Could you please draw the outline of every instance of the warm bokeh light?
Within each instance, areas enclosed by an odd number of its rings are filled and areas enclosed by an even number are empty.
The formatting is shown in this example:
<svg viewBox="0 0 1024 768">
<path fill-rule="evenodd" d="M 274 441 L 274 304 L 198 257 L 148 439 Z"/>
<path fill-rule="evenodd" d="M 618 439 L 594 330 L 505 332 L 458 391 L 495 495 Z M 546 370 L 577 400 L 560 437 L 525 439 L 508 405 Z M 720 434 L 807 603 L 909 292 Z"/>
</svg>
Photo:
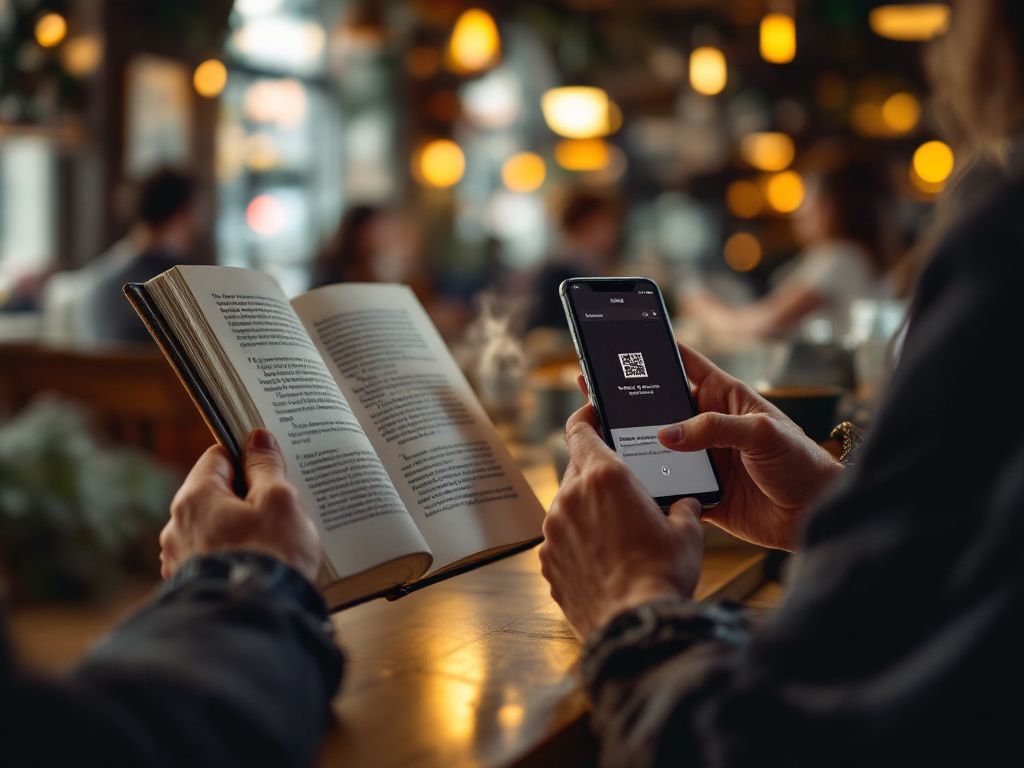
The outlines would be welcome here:
<svg viewBox="0 0 1024 768">
<path fill-rule="evenodd" d="M 57 13 L 47 13 L 38 20 L 35 29 L 35 38 L 39 45 L 45 48 L 52 48 L 57 46 L 65 39 L 68 29 L 67 23 L 64 17 Z"/>
<path fill-rule="evenodd" d="M 256 133 L 247 138 L 244 145 L 244 152 L 245 164 L 249 169 L 259 172 L 267 172 L 280 167 L 280 154 L 273 137 L 265 133 Z"/>
<path fill-rule="evenodd" d="M 782 64 L 791 62 L 795 59 L 797 48 L 797 37 L 795 20 L 791 15 L 780 13 L 769 13 L 764 16 L 760 25 L 760 52 L 763 59 L 771 63 Z"/>
<path fill-rule="evenodd" d="M 728 81 L 728 73 L 726 61 L 724 54 L 720 49 L 708 46 L 693 49 L 690 58 L 690 82 L 693 89 L 699 93 L 706 95 L 717 95 L 725 89 Z"/>
<path fill-rule="evenodd" d="M 297 80 L 292 78 L 257 80 L 246 88 L 243 99 L 244 114 L 248 120 L 257 123 L 274 124 L 284 128 L 290 128 L 301 124 L 306 118 L 308 110 L 308 99 L 305 87 Z"/>
<path fill-rule="evenodd" d="M 414 174 L 422 184 L 438 188 L 448 188 L 454 186 L 462 179 L 465 169 L 465 157 L 461 148 L 453 141 L 446 139 L 436 139 L 426 144 L 414 158 Z"/>
<path fill-rule="evenodd" d="M 62 49 L 62 61 L 69 74 L 76 77 L 83 77 L 93 74 L 100 66 L 103 56 L 103 46 L 97 37 L 89 35 L 84 35 L 69 39 Z"/>
<path fill-rule="evenodd" d="M 930 184 L 942 184 L 946 182 L 954 170 L 955 162 L 955 156 L 951 148 L 943 142 L 935 140 L 927 142 L 919 147 L 915 152 L 913 159 L 913 170 L 924 181 Z"/>
<path fill-rule="evenodd" d="M 943 191 L 946 186 L 946 181 L 936 183 L 926 181 L 919 176 L 912 161 L 909 166 L 908 173 L 909 179 L 913 188 L 927 198 L 933 197 Z"/>
<path fill-rule="evenodd" d="M 525 718 L 526 710 L 522 704 L 516 703 L 506 703 L 499 708 L 496 714 L 496 720 L 503 730 L 513 732 L 519 729 L 522 725 Z"/>
<path fill-rule="evenodd" d="M 201 63 L 194 72 L 193 82 L 197 93 L 206 98 L 216 98 L 223 92 L 228 80 L 228 70 L 221 60 L 211 59 Z"/>
<path fill-rule="evenodd" d="M 253 16 L 266 15 L 278 10 L 282 4 L 282 0 L 235 0 L 234 6 L 234 10 L 244 16 Z"/>
<path fill-rule="evenodd" d="M 869 19 L 871 29 L 879 36 L 894 40 L 905 41 L 926 41 L 945 33 L 949 26 L 950 10 L 948 5 L 940 3 L 915 3 L 913 4 L 897 4 L 881 6 L 872 10 Z"/>
<path fill-rule="evenodd" d="M 544 160 L 538 154 L 531 152 L 522 152 L 512 156 L 505 161 L 502 168 L 502 179 L 504 184 L 510 191 L 523 194 L 535 192 L 542 187 L 546 177 L 546 166 Z"/>
<path fill-rule="evenodd" d="M 623 124 L 623 114 L 621 108 L 613 101 L 609 100 L 608 115 L 608 134 L 613 134 L 619 131 Z"/>
<path fill-rule="evenodd" d="M 464 12 L 457 21 L 452 34 L 449 46 L 449 61 L 455 71 L 469 73 L 481 71 L 496 64 L 501 54 L 501 41 L 497 26 L 492 16 L 482 9 L 474 8 Z"/>
<path fill-rule="evenodd" d="M 795 148 L 793 140 L 787 134 L 775 132 L 762 132 L 749 134 L 740 141 L 740 152 L 745 161 L 758 170 L 770 172 L 782 171 L 789 167 L 795 158 Z"/>
<path fill-rule="evenodd" d="M 785 171 L 769 177 L 765 186 L 765 196 L 770 207 L 778 213 L 787 214 L 795 212 L 802 205 L 805 194 L 805 189 L 802 177 L 794 171 Z"/>
<path fill-rule="evenodd" d="M 731 236 L 724 245 L 724 258 L 729 267 L 738 272 L 748 272 L 760 265 L 763 257 L 763 249 L 759 240 L 752 234 L 745 232 L 740 232 Z"/>
<path fill-rule="evenodd" d="M 285 226 L 286 214 L 283 204 L 276 198 L 270 195 L 260 195 L 252 200 L 246 210 L 246 221 L 251 230 L 262 237 L 271 237 L 280 233 Z"/>
<path fill-rule="evenodd" d="M 555 149 L 555 156 L 558 164 L 567 170 L 579 172 L 601 171 L 608 167 L 611 161 L 611 151 L 609 145 L 601 139 L 588 139 L 584 140 L 567 140 L 559 142 Z"/>
<path fill-rule="evenodd" d="M 548 90 L 542 95 L 541 105 L 544 118 L 550 129 L 561 136 L 572 139 L 585 139 L 605 136 L 612 132 L 613 114 L 612 104 L 606 92 L 600 88 L 588 86 L 567 86 Z"/>
<path fill-rule="evenodd" d="M 322 59 L 327 46 L 327 34 L 321 25 L 315 21 L 289 17 L 283 14 L 272 14 L 265 16 L 260 16 L 247 20 L 232 36 L 232 44 L 244 56 L 271 69 L 312 73 Z"/>
<path fill-rule="evenodd" d="M 738 180 L 729 185 L 726 194 L 726 203 L 731 213 L 738 218 L 748 219 L 755 218 L 763 211 L 765 204 L 764 196 L 756 183 L 748 180 Z"/>
<path fill-rule="evenodd" d="M 921 112 L 921 106 L 919 100 L 912 94 L 904 92 L 899 92 L 891 95 L 886 99 L 881 108 L 882 112 L 882 117 L 888 129 L 895 133 L 900 134 L 908 133 L 916 128 L 920 120 Z"/>
<path fill-rule="evenodd" d="M 864 101 L 854 105 L 850 115 L 851 125 L 857 133 L 863 136 L 875 138 L 891 136 L 893 132 L 884 117 L 882 104 L 874 101 Z"/>
<path fill-rule="evenodd" d="M 522 92 L 517 79 L 508 72 L 496 71 L 465 85 L 461 93 L 461 109 L 468 118 L 482 127 L 493 129 L 509 128 L 519 117 L 522 111 Z"/>
</svg>

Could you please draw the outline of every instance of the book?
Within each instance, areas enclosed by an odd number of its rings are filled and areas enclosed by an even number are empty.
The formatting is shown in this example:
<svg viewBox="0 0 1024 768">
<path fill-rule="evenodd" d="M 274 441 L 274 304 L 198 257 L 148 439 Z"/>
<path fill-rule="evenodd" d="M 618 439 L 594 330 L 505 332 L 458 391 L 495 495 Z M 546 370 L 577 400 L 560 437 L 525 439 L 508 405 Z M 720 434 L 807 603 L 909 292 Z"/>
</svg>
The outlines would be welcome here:
<svg viewBox="0 0 1024 768">
<path fill-rule="evenodd" d="M 315 289 L 290 301 L 273 278 L 257 271 L 226 267 L 178 266 L 145 283 L 125 285 L 125 292 L 220 442 L 240 470 L 241 448 L 250 430 L 263 426 L 275 435 L 284 453 L 289 481 L 295 485 L 320 534 L 325 563 L 317 583 L 333 610 L 380 596 L 394 598 L 444 578 L 532 546 L 540 540 L 544 511 L 420 303 L 406 285 L 342 284 Z"/>
</svg>

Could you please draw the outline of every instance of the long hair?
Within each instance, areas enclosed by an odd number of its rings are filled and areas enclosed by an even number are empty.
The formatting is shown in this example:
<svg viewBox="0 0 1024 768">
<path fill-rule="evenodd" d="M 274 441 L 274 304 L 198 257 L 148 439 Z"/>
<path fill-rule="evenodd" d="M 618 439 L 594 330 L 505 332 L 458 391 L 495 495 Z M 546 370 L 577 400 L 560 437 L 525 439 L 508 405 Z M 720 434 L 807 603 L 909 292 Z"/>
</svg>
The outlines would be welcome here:
<svg viewBox="0 0 1024 768">
<path fill-rule="evenodd" d="M 1024 130 L 1024 4 L 1017 0 L 957 0 L 953 4 L 952 21 L 948 34 L 932 45 L 928 53 L 927 64 L 940 113 L 946 120 L 952 140 L 968 153 L 984 152 L 998 155 L 1007 139 Z"/>
<path fill-rule="evenodd" d="M 956 0 L 953 4 L 952 23 L 948 34 L 931 45 L 927 51 L 926 66 L 932 85 L 935 111 L 945 138 L 956 150 L 957 168 L 937 202 L 933 224 L 908 254 L 897 271 L 897 294 L 908 297 L 913 294 L 926 265 L 946 234 L 962 216 L 987 198 L 987 193 L 1017 169 L 1010 167 L 1010 139 L 1024 130 L 1024 3 L 1019 0 Z"/>
<path fill-rule="evenodd" d="M 896 260 L 895 229 L 892 219 L 892 191 L 885 174 L 870 160 L 846 148 L 824 143 L 808 153 L 807 161 L 810 168 L 807 172 L 809 180 L 816 185 L 819 194 L 830 210 L 829 224 L 831 236 L 860 245 L 877 275 L 887 274 Z"/>
<path fill-rule="evenodd" d="M 367 228 L 383 211 L 379 208 L 367 205 L 357 205 L 348 209 L 343 216 L 337 231 L 318 257 L 314 270 L 314 287 L 363 278 L 356 273 L 365 267 L 366 254 L 360 253 L 363 234 Z"/>
</svg>

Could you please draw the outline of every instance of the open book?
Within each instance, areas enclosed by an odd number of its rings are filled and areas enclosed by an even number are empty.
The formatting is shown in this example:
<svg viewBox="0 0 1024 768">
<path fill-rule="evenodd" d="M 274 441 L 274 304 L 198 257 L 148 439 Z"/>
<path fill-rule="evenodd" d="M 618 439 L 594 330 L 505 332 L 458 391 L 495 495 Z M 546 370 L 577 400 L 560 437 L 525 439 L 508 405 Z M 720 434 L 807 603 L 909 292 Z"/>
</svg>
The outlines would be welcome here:
<svg viewBox="0 0 1024 768">
<path fill-rule="evenodd" d="M 392 596 L 534 544 L 540 539 L 544 512 L 418 300 L 406 286 L 345 284 L 316 289 L 289 302 L 274 279 L 255 270 L 181 265 L 143 284 L 127 285 L 125 291 L 205 417 L 214 434 L 238 463 L 240 448 L 251 428 L 266 427 L 276 436 L 286 457 L 289 480 L 296 486 L 319 531 L 325 556 L 319 585 L 333 609 L 385 594 Z"/>
</svg>

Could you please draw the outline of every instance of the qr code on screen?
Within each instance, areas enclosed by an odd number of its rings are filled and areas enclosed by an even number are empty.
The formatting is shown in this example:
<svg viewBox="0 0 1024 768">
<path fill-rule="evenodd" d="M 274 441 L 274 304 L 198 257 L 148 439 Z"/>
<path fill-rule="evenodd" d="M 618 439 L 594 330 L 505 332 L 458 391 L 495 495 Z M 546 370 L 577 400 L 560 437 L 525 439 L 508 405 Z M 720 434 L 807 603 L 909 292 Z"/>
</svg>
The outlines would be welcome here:
<svg viewBox="0 0 1024 768">
<path fill-rule="evenodd" d="M 648 374 L 644 359 L 641 353 L 622 353 L 618 355 L 625 378 L 647 378 Z"/>
</svg>

